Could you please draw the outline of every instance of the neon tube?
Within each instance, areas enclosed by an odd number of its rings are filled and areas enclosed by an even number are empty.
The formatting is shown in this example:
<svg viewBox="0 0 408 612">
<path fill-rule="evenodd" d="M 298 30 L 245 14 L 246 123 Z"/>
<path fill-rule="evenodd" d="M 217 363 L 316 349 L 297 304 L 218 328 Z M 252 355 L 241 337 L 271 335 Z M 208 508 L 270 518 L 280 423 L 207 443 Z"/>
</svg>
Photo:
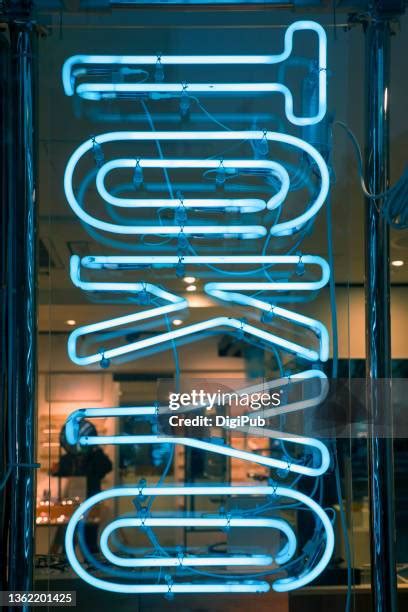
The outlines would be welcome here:
<svg viewBox="0 0 408 612">
<path fill-rule="evenodd" d="M 183 233 L 189 236 L 259 238 L 269 233 L 277 237 L 293 234 L 305 226 L 318 212 L 326 199 L 329 187 L 329 173 L 325 161 L 315 148 L 303 140 L 286 134 L 259 131 L 155 132 L 152 126 L 152 132 L 113 132 L 100 135 L 83 143 L 68 160 L 64 180 L 64 187 L 69 206 L 82 221 L 103 231 L 119 234 L 176 236 Z M 183 256 L 133 256 L 72 257 L 70 267 L 73 284 L 84 291 L 147 293 L 164 304 L 143 311 L 80 327 L 69 336 L 68 353 L 74 363 L 85 365 L 177 341 L 227 328 L 279 347 L 309 361 L 328 360 L 329 339 L 326 327 L 321 322 L 272 304 L 273 295 L 257 295 L 269 291 L 317 291 L 327 284 L 331 273 L 327 261 L 315 256 Z M 300 503 L 313 512 L 315 520 L 314 544 L 317 550 L 305 561 L 304 569 L 275 581 L 272 586 L 277 591 L 289 591 L 309 584 L 325 569 L 333 553 L 334 533 L 330 519 L 320 505 L 311 498 L 290 488 L 275 486 L 195 486 L 149 487 L 141 485 L 102 492 L 85 501 L 73 514 L 66 530 L 67 557 L 75 572 L 89 584 L 108 591 L 128 593 L 212 593 L 265 592 L 270 588 L 266 581 L 249 580 L 235 581 L 221 575 L 217 580 L 205 578 L 203 582 L 187 582 L 179 575 L 195 567 L 258 567 L 268 565 L 274 560 L 267 554 L 196 555 L 185 552 L 169 557 L 162 549 L 161 556 L 143 557 L 143 551 L 136 549 L 129 558 L 119 556 L 109 548 L 109 537 L 121 528 L 151 529 L 157 527 L 206 527 L 223 529 L 263 527 L 277 529 L 287 537 L 274 562 L 284 566 L 296 553 L 296 535 L 283 519 L 219 515 L 155 516 L 141 504 L 146 497 L 202 495 L 262 495 L 271 498 L 271 508 L 278 497 L 294 500 L 293 511 Z M 321 120 L 326 112 L 326 35 L 319 24 L 306 21 L 293 24 L 286 30 L 284 51 L 276 56 L 73 56 L 63 66 L 63 82 L 66 93 L 92 99 L 136 96 L 160 99 L 188 96 L 195 93 L 210 95 L 281 93 L 284 97 L 286 117 L 295 125 L 311 125 Z M 182 226 L 180 214 L 175 215 L 176 225 L 141 225 L 142 216 L 130 225 L 102 221 L 82 208 L 84 188 L 78 201 L 73 188 L 74 173 L 83 156 L 93 152 L 99 167 L 96 177 L 96 190 L 102 201 L 111 206 L 136 209 L 136 216 L 141 208 L 196 209 L 200 211 L 222 210 L 226 212 L 255 213 L 282 207 L 290 189 L 290 177 L 281 163 L 267 160 L 229 159 L 177 159 L 119 158 L 104 162 L 104 154 L 110 155 L 110 143 L 176 141 L 270 141 L 293 147 L 299 158 L 309 156 L 308 164 L 318 178 L 318 187 L 303 213 L 288 220 L 282 220 L 268 229 L 263 225 L 198 223 Z M 101 349 L 98 354 L 79 356 L 76 342 L 84 335 L 102 332 L 110 339 L 118 327 L 140 323 L 187 308 L 187 300 L 151 283 L 90 281 L 81 279 L 81 269 L 115 269 L 154 268 L 211 263 L 246 266 L 294 265 L 300 277 L 306 266 L 316 266 L 321 270 L 318 280 L 292 280 L 292 275 L 267 282 L 216 281 L 207 283 L 203 289 L 211 298 L 253 309 L 267 322 L 266 315 L 276 316 L 312 331 L 318 338 L 317 351 L 287 340 L 236 318 L 221 316 L 106 350 Z M 112 69 L 112 83 L 83 82 L 89 76 L 96 81 L 94 66 L 111 66 L 116 72 L 118 65 L 131 76 L 129 66 L 158 65 L 267 65 L 285 61 L 292 54 L 293 34 L 299 30 L 313 30 L 318 34 L 319 57 L 315 70 L 318 91 L 315 114 L 307 117 L 294 115 L 292 93 L 284 83 L 180 83 L 115 82 Z M 114 444 L 181 445 L 310 477 L 320 477 L 330 467 L 330 455 L 327 446 L 318 440 L 265 428 L 250 427 L 251 432 L 313 449 L 313 460 L 307 465 L 289 458 L 276 459 L 210 441 L 153 435 L 80 436 L 80 422 L 85 418 L 136 416 L 154 421 L 164 411 L 154 406 L 90 409 L 74 411 L 67 420 L 65 430 L 68 443 L 85 446 Z M 110 192 L 105 183 L 109 172 L 140 168 L 225 170 L 255 176 L 260 173 L 277 179 L 278 186 L 271 198 L 141 198 L 117 196 L 118 190 Z M 174 577 L 160 576 L 156 584 L 111 582 L 92 575 L 81 566 L 75 551 L 75 528 L 88 511 L 102 500 L 123 497 L 136 497 L 139 516 L 119 517 L 105 527 L 101 537 L 101 549 L 106 559 L 118 567 L 139 568 L 152 566 L 175 568 Z M 320 382 L 318 393 L 313 388 L 313 396 L 287 405 L 251 413 L 266 418 L 315 406 L 327 396 L 327 378 L 322 371 L 308 371 L 240 390 L 247 393 L 315 378 Z M 141 184 L 135 171 L 134 186 Z M 236 427 L 240 431 L 248 431 L 247 427 Z M 135 68 L 134 74 L 144 71 Z"/>
<path fill-rule="evenodd" d="M 113 282 L 106 282 L 84 281 L 80 278 L 81 264 L 81 260 L 79 256 L 73 255 L 70 260 L 70 274 L 71 280 L 75 286 L 85 291 L 109 291 L 113 292 L 122 291 L 126 291 L 138 293 L 145 292 L 170 303 L 174 311 L 179 310 L 188 306 L 187 300 L 177 295 L 164 290 L 157 286 L 150 283 L 141 282 L 133 283 L 127 282 L 123 283 Z M 158 314 L 162 313 L 162 308 L 158 308 L 159 312 Z M 172 310 L 166 310 L 166 312 L 172 312 Z"/>
<path fill-rule="evenodd" d="M 80 409 L 70 413 L 65 424 L 65 436 L 68 444 L 75 445 L 79 442 L 79 429 L 81 420 L 88 417 L 93 418 L 118 417 L 129 416 L 153 416 L 157 415 L 157 408 L 154 406 L 146 406 L 144 407 L 126 407 L 104 408 L 88 408 Z"/>
<path fill-rule="evenodd" d="M 243 289 L 262 290 L 266 288 L 275 289 L 274 283 L 212 283 L 205 285 L 204 290 L 213 297 L 252 307 L 308 328 L 316 334 L 319 342 L 319 353 L 258 328 L 243 321 L 229 317 L 219 317 L 166 332 L 128 344 L 98 352 L 88 356 L 80 356 L 77 352 L 77 340 L 85 335 L 128 325 L 171 313 L 186 308 L 188 304 L 186 300 L 149 283 L 96 282 L 82 281 L 80 277 L 80 267 L 81 261 L 78 256 L 72 256 L 70 264 L 71 278 L 74 284 L 84 290 L 91 291 L 131 291 L 136 292 L 145 291 L 170 303 L 164 306 L 160 306 L 108 320 L 79 327 L 70 334 L 68 341 L 68 353 L 71 360 L 79 365 L 87 365 L 159 345 L 164 343 L 221 327 L 232 328 L 256 337 L 263 341 L 277 345 L 284 349 L 297 354 L 310 361 L 327 360 L 329 353 L 329 340 L 327 330 L 323 324 L 311 318 L 252 297 L 226 290 L 221 288 L 239 287 Z"/>
<path fill-rule="evenodd" d="M 240 566 L 257 565 L 269 565 L 272 561 L 271 555 L 261 555 L 257 556 L 249 555 L 235 557 L 230 555 L 225 555 L 221 557 L 190 557 L 186 556 L 169 558 L 164 556 L 157 559 L 155 563 L 151 563 L 151 558 L 127 558 L 119 557 L 110 550 L 108 543 L 108 539 L 111 533 L 118 529 L 130 527 L 210 527 L 222 529 L 237 528 L 261 528 L 276 529 L 280 531 L 286 536 L 287 542 L 275 557 L 275 563 L 280 564 L 288 562 L 294 555 L 296 551 L 296 536 L 288 523 L 281 519 L 267 518 L 259 518 L 211 517 L 201 518 L 181 516 L 161 518 L 152 517 L 116 519 L 107 525 L 102 532 L 100 540 L 100 548 L 105 557 L 114 564 L 123 567 L 147 567 L 151 565 L 169 567 L 185 566 L 187 567 L 216 565 L 220 566 L 233 565 Z"/>
<path fill-rule="evenodd" d="M 158 407 L 150 406 L 148 407 L 106 408 L 100 409 L 96 408 L 80 409 L 71 413 L 66 422 L 65 434 L 68 444 L 75 445 L 79 443 L 81 446 L 106 445 L 165 444 L 180 445 L 256 463 L 277 469 L 284 470 L 312 477 L 317 477 L 325 473 L 330 465 L 330 457 L 327 447 L 321 442 L 313 438 L 269 430 L 269 437 L 304 446 L 309 446 L 318 451 L 321 457 L 321 462 L 319 466 L 310 467 L 291 461 L 287 461 L 260 455 L 256 453 L 235 448 L 224 444 L 208 442 L 200 439 L 181 437 L 172 437 L 165 435 L 127 435 L 123 434 L 95 436 L 79 436 L 81 419 L 88 418 L 114 417 L 125 416 L 156 416 L 166 414 L 170 411 Z M 244 428 L 246 427 L 236 428 L 241 431 L 259 431 L 256 427 Z M 252 388 L 246 390 L 252 392 L 261 385 Z M 257 410 L 252 414 L 257 415 Z M 261 415 L 266 416 L 264 411 Z"/>
<path fill-rule="evenodd" d="M 210 83 L 199 83 L 161 84 L 145 83 L 90 83 L 80 84 L 75 91 L 81 98 L 96 101 L 108 99 L 145 96 L 153 100 L 177 98 L 197 94 L 214 96 L 215 95 L 236 94 L 240 95 L 282 93 L 285 99 L 285 113 L 288 120 L 293 124 L 299 126 L 318 124 L 325 117 L 326 103 L 319 103 L 318 113 L 309 117 L 300 117 L 295 115 L 293 111 L 293 98 L 290 90 L 286 85 L 275 83 L 230 83 L 226 84 Z"/>
<path fill-rule="evenodd" d="M 275 209 L 283 203 L 287 196 L 290 184 L 289 176 L 285 168 L 280 164 L 267 160 L 240 160 L 190 159 L 186 160 L 170 159 L 118 159 L 105 163 L 98 171 L 96 178 L 96 187 L 100 197 L 109 204 L 120 207 L 135 208 L 156 208 L 160 207 L 173 208 L 221 208 L 227 210 L 238 209 L 242 212 L 254 212 L 262 210 L 266 207 L 270 210 Z M 123 198 L 112 195 L 106 190 L 105 179 L 110 172 L 119 168 L 129 168 L 133 169 L 138 165 L 142 168 L 190 168 L 217 169 L 221 166 L 226 169 L 235 170 L 245 169 L 266 170 L 269 175 L 279 179 L 281 186 L 278 193 L 273 196 L 266 203 L 262 200 L 253 198 L 239 199 L 214 198 L 200 199 L 151 199 Z"/>
<path fill-rule="evenodd" d="M 229 566 L 267 566 L 273 562 L 272 557 L 267 555 L 249 555 L 240 557 L 226 556 L 186 556 L 182 556 L 173 558 L 165 557 L 149 557 L 137 559 L 134 558 L 130 559 L 120 557 L 111 552 L 108 547 L 103 548 L 102 541 L 105 532 L 113 524 L 110 524 L 103 532 L 101 538 L 101 548 L 104 555 L 109 561 L 118 566 L 123 567 L 205 567 L 212 566 L 216 567 Z"/>
<path fill-rule="evenodd" d="M 69 335 L 67 348 L 70 359 L 77 365 L 89 365 L 100 362 L 104 359 L 110 359 L 167 343 L 179 339 L 185 339 L 203 332 L 212 332 L 216 330 L 229 329 L 237 330 L 264 342 L 274 345 L 297 355 L 308 361 L 319 361 L 320 355 L 325 356 L 326 346 L 322 343 L 319 352 L 302 346 L 294 342 L 285 339 L 235 318 L 222 316 L 186 326 L 133 342 L 86 356 L 80 356 L 77 351 L 77 340 L 85 335 L 101 331 L 105 331 L 171 312 L 174 310 L 174 305 L 151 309 L 79 327 Z M 296 313 L 291 313 L 293 321 L 298 321 L 301 316 Z"/>
<path fill-rule="evenodd" d="M 287 498 L 302 503 L 312 511 L 320 521 L 325 535 L 325 544 L 323 552 L 318 562 L 310 569 L 306 570 L 299 575 L 277 580 L 272 585 L 273 589 L 281 592 L 293 590 L 310 583 L 323 572 L 330 560 L 334 549 L 334 532 L 330 519 L 321 507 L 313 500 L 301 492 L 286 487 L 274 486 L 237 486 L 217 485 L 210 486 L 134 487 L 126 487 L 107 490 L 93 496 L 81 504 L 74 512 L 68 524 L 65 535 L 65 546 L 68 560 L 71 566 L 78 576 L 92 586 L 108 591 L 128 593 L 166 593 L 170 591 L 175 593 L 198 592 L 266 592 L 269 588 L 269 583 L 260 581 L 242 581 L 238 583 L 229 581 L 219 584 L 205 584 L 178 583 L 169 585 L 123 584 L 107 581 L 96 577 L 88 573 L 81 565 L 77 558 L 74 545 L 75 537 L 75 530 L 79 522 L 90 508 L 105 500 L 121 497 L 176 496 L 203 495 L 207 496 L 218 495 L 257 495 Z"/>
<path fill-rule="evenodd" d="M 289 135 L 276 132 L 248 131 L 200 132 L 111 132 L 96 136 L 98 144 L 120 141 L 179 141 L 224 140 L 228 141 L 243 140 L 261 140 L 265 139 L 293 146 L 311 157 L 320 175 L 320 190 L 313 202 L 306 211 L 291 220 L 278 223 L 270 229 L 271 235 L 279 236 L 291 234 L 302 228 L 319 210 L 327 197 L 329 186 L 329 174 L 327 166 L 323 158 L 317 150 L 302 139 Z M 95 139 L 89 139 L 77 148 L 70 158 L 66 167 L 64 178 L 64 188 L 67 201 L 76 215 L 84 222 L 98 229 L 112 233 L 131 234 L 177 235 L 182 231 L 187 234 L 220 235 L 240 235 L 245 238 L 254 238 L 266 235 L 266 229 L 262 226 L 217 226 L 201 225 L 197 226 L 121 225 L 100 220 L 85 211 L 75 197 L 73 186 L 73 175 L 77 164 L 81 157 L 92 150 Z M 175 160 L 184 168 L 189 159 L 184 160 Z M 224 160 L 218 160 L 219 165 Z"/>
<path fill-rule="evenodd" d="M 241 389 L 236 391 L 238 395 L 250 395 L 254 393 L 265 392 L 274 389 L 281 388 L 308 380 L 315 379 L 319 384 L 319 392 L 310 398 L 293 402 L 267 409 L 268 408 L 252 411 L 252 416 L 260 415 L 263 418 L 275 417 L 284 414 L 301 411 L 306 409 L 320 405 L 327 397 L 329 390 L 329 384 L 326 374 L 320 370 L 306 370 L 292 375 L 269 381 L 263 381 L 262 383 Z M 184 413 L 206 408 L 206 404 L 195 406 L 183 406 L 178 409 L 178 413 Z M 157 413 L 164 414 L 167 410 L 162 407 L 157 409 Z M 275 432 L 275 437 L 280 437 L 279 432 Z M 253 426 L 250 431 L 254 431 Z M 228 429 L 227 425 L 223 428 Z"/>
<path fill-rule="evenodd" d="M 275 417 L 281 415 L 296 412 L 320 405 L 327 397 L 329 390 L 329 384 L 326 374 L 319 370 L 308 370 L 275 380 L 268 381 L 264 381 L 260 384 L 238 390 L 238 394 L 248 394 L 268 391 L 277 388 L 281 388 L 290 384 L 299 383 L 303 382 L 304 380 L 317 379 L 320 383 L 319 387 L 320 389 L 318 394 L 308 399 L 297 401 L 271 408 L 265 408 L 261 410 L 252 412 L 253 417 L 260 413 L 263 418 Z"/>
<path fill-rule="evenodd" d="M 327 261 L 318 256 L 312 255 L 290 256 L 282 255 L 252 256 L 248 255 L 234 256 L 168 256 L 86 256 L 81 259 L 80 266 L 89 269 L 122 269 L 153 268 L 175 267 L 180 262 L 185 265 L 199 265 L 203 264 L 222 265 L 254 265 L 258 266 L 263 265 L 296 265 L 302 262 L 305 266 L 316 265 L 321 269 L 321 279 L 314 281 L 269 281 L 265 283 L 254 282 L 246 283 L 227 283 L 231 289 L 250 290 L 259 291 L 263 286 L 265 290 L 281 291 L 316 291 L 326 286 L 330 277 L 330 269 Z"/>
<path fill-rule="evenodd" d="M 327 361 L 329 357 L 329 337 L 327 329 L 323 323 L 314 319 L 286 309 L 273 305 L 269 302 L 234 292 L 230 292 L 231 287 L 229 283 L 210 283 L 205 285 L 204 289 L 206 293 L 221 300 L 234 302 L 243 305 L 250 306 L 292 322 L 296 323 L 313 331 L 318 337 L 320 346 L 319 351 L 319 360 L 323 362 Z M 230 283 L 238 288 L 256 290 L 257 282 L 250 287 L 251 283 Z M 266 290 L 268 283 L 259 283 L 259 290 Z"/>
<path fill-rule="evenodd" d="M 255 463 L 280 470 L 301 474 L 305 476 L 317 477 L 325 473 L 330 465 L 330 456 L 326 446 L 316 439 L 299 436 L 281 434 L 274 432 L 274 438 L 281 439 L 285 441 L 312 447 L 321 453 L 321 464 L 316 467 L 310 467 L 290 461 L 267 457 L 225 445 L 208 442 L 193 438 L 172 437 L 163 435 L 127 435 L 123 434 L 111 436 L 80 436 L 79 441 L 80 446 L 103 445 L 161 444 L 180 445 Z M 260 433 L 254 426 L 249 430 Z"/>
<path fill-rule="evenodd" d="M 316 22 L 306 20 L 293 23 L 285 31 L 283 52 L 273 55 L 191 55 L 177 56 L 165 55 L 161 56 L 147 55 L 143 56 L 87 55 L 76 55 L 69 58 L 64 64 L 62 72 L 63 87 L 66 95 L 71 96 L 76 92 L 81 96 L 99 100 L 104 94 L 111 97 L 118 93 L 181 94 L 190 92 L 215 94 L 220 93 L 260 93 L 279 92 L 284 96 L 286 116 L 290 122 L 296 125 L 311 125 L 319 122 L 325 116 L 327 103 L 326 95 L 327 81 L 327 41 L 324 29 Z M 273 65 L 284 61 L 291 56 L 293 44 L 293 36 L 296 31 L 309 31 L 316 32 L 318 39 L 317 79 L 319 88 L 317 113 L 309 117 L 297 117 L 293 111 L 293 98 L 291 92 L 285 85 L 278 83 L 185 83 L 181 84 L 169 83 L 154 84 L 148 83 L 83 83 L 76 87 L 75 80 L 76 76 L 74 68 L 79 66 L 84 67 L 95 65 L 130 66 L 153 66 L 159 63 L 163 66 L 170 65 Z"/>
<path fill-rule="evenodd" d="M 323 324 L 311 318 L 252 297 L 225 290 L 220 290 L 219 287 L 228 289 L 231 285 L 253 290 L 274 289 L 273 283 L 212 283 L 205 285 L 204 290 L 213 297 L 252 307 L 308 328 L 316 334 L 319 342 L 319 352 L 304 347 L 263 330 L 238 319 L 230 317 L 218 317 L 166 332 L 128 344 L 86 356 L 79 356 L 76 349 L 78 339 L 88 334 L 107 330 L 161 316 L 186 308 L 188 304 L 186 300 L 148 283 L 124 283 L 88 282 L 80 280 L 80 257 L 72 256 L 70 266 L 73 283 L 84 290 L 93 291 L 145 291 L 172 303 L 166 305 L 79 327 L 70 334 L 68 341 L 68 353 L 71 360 L 79 365 L 87 365 L 100 362 L 104 358 L 109 359 L 155 346 L 174 340 L 184 338 L 199 333 L 221 327 L 233 328 L 294 353 L 310 361 L 327 361 L 329 354 L 329 339 L 327 330 Z"/>
<path fill-rule="evenodd" d="M 319 381 L 319 393 L 311 398 L 290 403 L 272 408 L 262 408 L 262 418 L 274 417 L 291 412 L 295 412 L 320 405 L 326 398 L 329 391 L 329 385 L 326 374 L 320 370 L 305 370 L 301 372 L 273 380 L 265 381 L 259 384 L 237 390 L 238 395 L 256 393 L 269 391 L 313 379 Z M 65 423 L 65 433 L 68 444 L 74 445 L 79 443 L 85 445 L 91 444 L 90 438 L 79 438 L 79 422 L 86 417 L 93 418 L 127 416 L 157 416 L 166 412 L 163 407 L 155 406 L 130 406 L 132 407 L 98 408 L 82 408 L 71 413 Z M 179 409 L 179 413 L 195 411 L 199 408 L 206 408 L 205 403 L 201 406 L 185 406 Z M 292 442 L 298 442 L 293 437 L 282 432 L 275 432 L 273 437 L 284 440 L 290 438 Z M 252 412 L 256 415 L 257 411 Z"/>
<path fill-rule="evenodd" d="M 329 389 L 327 377 L 321 370 L 307 370 L 277 379 L 267 381 L 238 390 L 238 395 L 265 392 L 302 382 L 308 380 L 315 379 L 320 382 L 318 394 L 308 399 L 293 402 L 272 408 L 253 412 L 254 417 L 261 412 L 263 418 L 274 417 L 283 414 L 302 410 L 320 405 L 326 399 Z M 93 418 L 129 416 L 152 416 L 157 417 L 164 414 L 168 411 L 162 407 L 156 406 L 138 407 L 92 408 L 80 409 L 72 412 L 66 420 L 65 431 L 67 442 L 72 445 L 76 445 L 79 441 L 79 422 L 86 417 Z M 199 408 L 205 408 L 206 404 L 199 406 L 181 407 L 179 413 L 195 411 Z M 275 432 L 274 437 L 281 439 L 291 438 L 282 432 Z M 81 442 L 86 446 L 90 440 L 86 439 Z"/>
</svg>

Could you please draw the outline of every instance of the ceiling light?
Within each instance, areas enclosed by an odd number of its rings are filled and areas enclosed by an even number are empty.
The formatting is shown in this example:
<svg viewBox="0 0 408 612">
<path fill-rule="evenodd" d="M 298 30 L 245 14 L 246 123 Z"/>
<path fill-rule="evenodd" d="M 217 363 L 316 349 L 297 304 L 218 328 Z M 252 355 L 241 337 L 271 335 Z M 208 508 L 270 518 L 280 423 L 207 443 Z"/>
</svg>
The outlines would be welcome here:
<svg viewBox="0 0 408 612">
<path fill-rule="evenodd" d="M 180 319 L 175 319 L 173 320 L 172 321 L 173 325 L 178 326 L 182 324 L 184 322 Z"/>
<path fill-rule="evenodd" d="M 186 288 L 187 291 L 190 292 L 196 291 L 197 287 L 196 286 L 191 284 L 192 285 L 188 285 Z"/>
<path fill-rule="evenodd" d="M 400 267 L 404 265 L 404 261 L 402 260 L 393 260 L 391 263 L 392 266 L 396 267 Z"/>
<path fill-rule="evenodd" d="M 196 279 L 196 278 L 192 276 L 185 276 L 187 277 L 183 277 L 185 278 L 183 279 L 185 283 L 190 284 L 194 283 Z"/>
<path fill-rule="evenodd" d="M 65 323 L 70 326 L 74 326 L 76 323 L 76 321 L 72 319 L 67 319 Z"/>
</svg>

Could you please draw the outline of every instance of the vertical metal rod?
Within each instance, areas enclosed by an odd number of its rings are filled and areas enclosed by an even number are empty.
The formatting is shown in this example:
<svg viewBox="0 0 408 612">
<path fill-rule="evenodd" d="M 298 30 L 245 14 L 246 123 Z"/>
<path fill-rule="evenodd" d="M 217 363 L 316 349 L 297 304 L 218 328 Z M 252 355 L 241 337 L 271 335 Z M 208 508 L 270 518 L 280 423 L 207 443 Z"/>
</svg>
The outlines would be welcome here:
<svg viewBox="0 0 408 612">
<path fill-rule="evenodd" d="M 366 199 L 365 251 L 366 347 L 366 369 L 369 413 L 371 425 L 368 444 L 371 560 L 371 577 L 373 604 L 372 609 L 376 612 L 395 612 L 397 608 L 397 594 L 395 544 L 394 466 L 393 453 L 391 389 L 390 296 L 389 261 L 389 227 L 377 208 L 383 204 L 381 200 Z M 366 177 L 370 193 L 383 193 L 389 185 L 389 114 L 390 36 L 389 23 L 373 14 L 367 27 L 366 36 L 366 110 L 367 114 L 366 135 Z"/>
<path fill-rule="evenodd" d="M 7 551 L 6 525 L 8 520 L 7 516 L 6 499 L 4 493 L 5 479 L 8 473 L 7 432 L 7 327 L 7 235 L 10 199 L 10 150 L 8 137 L 10 122 L 9 97 L 10 93 L 10 47 L 4 36 L 0 40 L 0 446 L 1 450 L 0 457 L 1 461 L 0 472 L 1 485 L 3 488 L 0 492 L 0 560 L 6 560 L 8 556 Z M 4 590 L 7 579 L 7 569 L 4 561 L 0 561 L 0 588 Z"/>
<path fill-rule="evenodd" d="M 32 76 L 31 23 L 15 22 L 10 25 L 11 73 L 10 106 L 12 114 L 9 136 L 10 146 L 10 177 L 11 185 L 8 218 L 7 239 L 7 402 L 8 438 L 10 453 L 8 464 L 11 471 L 6 490 L 8 512 L 7 531 L 8 548 L 7 569 L 7 590 L 25 591 L 32 589 L 32 575 L 34 548 L 35 476 L 35 427 L 36 405 L 35 387 L 36 371 L 36 210 L 34 176 L 33 131 L 33 87 Z"/>
</svg>

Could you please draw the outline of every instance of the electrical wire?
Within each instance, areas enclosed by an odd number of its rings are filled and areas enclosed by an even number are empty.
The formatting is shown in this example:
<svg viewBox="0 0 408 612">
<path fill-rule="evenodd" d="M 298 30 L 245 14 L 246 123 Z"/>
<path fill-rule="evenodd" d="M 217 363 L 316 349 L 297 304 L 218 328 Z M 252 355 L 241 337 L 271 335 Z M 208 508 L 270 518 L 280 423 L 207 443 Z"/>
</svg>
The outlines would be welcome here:
<svg viewBox="0 0 408 612">
<path fill-rule="evenodd" d="M 187 96 L 190 97 L 188 98 L 193 100 L 203 113 L 213 122 L 217 125 L 224 129 L 228 131 L 232 131 L 232 128 L 231 128 L 220 122 L 204 107 L 197 97 L 193 96 Z"/>
<path fill-rule="evenodd" d="M 356 153 L 360 183 L 363 192 L 366 197 L 373 201 L 377 209 L 394 229 L 408 229 L 408 165 L 404 170 L 400 178 L 395 185 L 379 193 L 372 193 L 367 186 L 364 178 L 363 159 L 360 145 L 357 138 L 353 132 L 345 122 L 336 120 L 332 125 L 342 127 L 348 136 Z M 378 206 L 377 200 L 383 200 L 382 206 Z"/>
</svg>

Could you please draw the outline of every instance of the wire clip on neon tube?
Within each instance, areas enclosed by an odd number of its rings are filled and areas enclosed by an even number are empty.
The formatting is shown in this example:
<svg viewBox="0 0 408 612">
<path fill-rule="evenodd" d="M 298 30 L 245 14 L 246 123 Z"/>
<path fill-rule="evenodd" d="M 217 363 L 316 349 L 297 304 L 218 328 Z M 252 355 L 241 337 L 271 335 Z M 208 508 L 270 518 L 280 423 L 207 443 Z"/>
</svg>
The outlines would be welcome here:
<svg viewBox="0 0 408 612">
<path fill-rule="evenodd" d="M 292 124 L 301 126 L 316 124 L 325 116 L 327 103 L 327 44 L 326 33 L 320 24 L 307 20 L 294 22 L 285 31 L 283 52 L 273 55 L 150 55 L 139 56 L 125 55 L 74 55 L 65 61 L 62 72 L 62 78 L 65 94 L 71 97 L 75 93 L 80 97 L 90 100 L 110 99 L 133 96 L 143 96 L 155 99 L 187 96 L 196 94 L 205 95 L 238 95 L 279 93 L 284 96 L 286 117 Z M 294 34 L 300 31 L 310 31 L 318 35 L 318 57 L 316 62 L 311 61 L 311 65 L 316 64 L 316 69 L 318 92 L 318 104 L 315 113 L 308 116 L 298 116 L 294 113 L 293 94 L 285 84 L 269 82 L 215 83 L 191 83 L 187 82 L 169 83 L 164 80 L 166 66 L 212 66 L 241 67 L 248 66 L 252 71 L 255 66 L 264 66 L 280 64 L 290 58 L 292 51 Z M 162 82 L 151 83 L 144 79 L 140 82 L 125 81 L 130 77 L 148 77 L 148 66 L 160 71 Z M 114 82 L 114 72 L 120 72 L 123 78 L 122 82 Z M 107 82 L 100 82 L 101 67 L 107 74 Z M 89 76 L 91 81 L 83 81 Z"/>
<path fill-rule="evenodd" d="M 107 143 L 158 141 L 221 141 L 266 140 L 291 146 L 301 153 L 306 153 L 314 164 L 320 176 L 320 187 L 313 200 L 304 212 L 292 219 L 278 223 L 270 228 L 271 235 L 277 236 L 294 234 L 316 215 L 324 203 L 329 189 L 329 174 L 327 166 L 323 158 L 315 148 L 302 139 L 287 134 L 259 131 L 201 132 L 111 132 L 99 135 L 86 141 L 76 149 L 67 163 L 64 179 L 64 188 L 67 201 L 77 217 L 87 224 L 100 230 L 123 235 L 177 235 L 183 232 L 187 235 L 235 236 L 245 238 L 259 238 L 267 234 L 267 229 L 261 225 L 166 225 L 144 225 L 139 222 L 131 225 L 118 224 L 101 220 L 85 210 L 77 200 L 73 183 L 75 170 L 81 158 L 93 150 L 95 141 L 100 145 Z M 198 160 L 187 159 L 165 160 L 145 160 L 141 163 L 151 163 L 158 167 L 188 168 L 191 163 L 195 168 L 198 163 L 219 166 L 231 163 L 234 168 L 241 164 L 242 168 L 267 166 L 280 180 L 280 190 L 264 205 L 270 208 L 281 206 L 288 192 L 288 176 L 286 170 L 278 163 L 259 160 Z M 114 198 L 106 191 L 103 180 L 109 170 L 121 164 L 133 164 L 134 168 L 138 162 L 138 158 L 132 159 L 118 159 L 102 166 L 97 176 L 97 189 L 102 200 Z M 115 203 L 133 208 L 140 208 L 139 200 L 117 198 Z M 246 198 L 243 203 L 243 208 L 257 206 L 256 202 L 249 202 Z M 225 208 L 237 206 L 237 202 L 226 199 Z M 170 209 L 175 206 L 175 200 L 168 200 Z"/>
</svg>

